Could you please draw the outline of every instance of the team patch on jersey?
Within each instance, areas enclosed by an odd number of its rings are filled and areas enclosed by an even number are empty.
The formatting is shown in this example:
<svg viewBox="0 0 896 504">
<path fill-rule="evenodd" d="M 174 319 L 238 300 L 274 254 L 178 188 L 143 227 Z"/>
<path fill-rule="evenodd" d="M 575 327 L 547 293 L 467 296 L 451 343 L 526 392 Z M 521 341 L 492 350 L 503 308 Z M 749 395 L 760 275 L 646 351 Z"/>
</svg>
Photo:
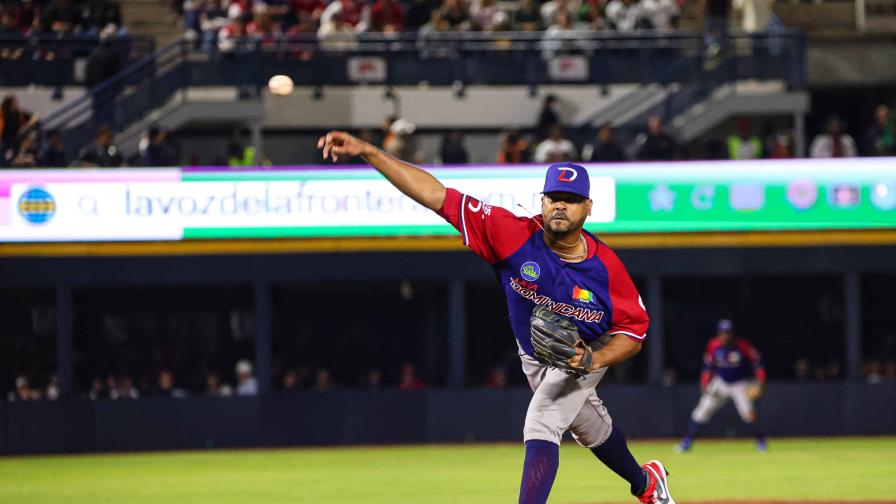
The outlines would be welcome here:
<svg viewBox="0 0 896 504">
<path fill-rule="evenodd" d="M 577 284 L 573 289 L 572 296 L 574 300 L 585 303 L 593 303 L 594 296 L 592 292 L 588 290 L 580 288 Z"/>
<path fill-rule="evenodd" d="M 592 310 L 574 306 L 566 303 L 554 301 L 545 295 L 539 295 L 529 289 L 525 288 L 516 281 L 511 278 L 511 288 L 521 296 L 533 302 L 538 305 L 543 305 L 552 311 L 559 314 L 577 319 L 584 322 L 601 322 L 605 314 L 604 310 Z"/>
<path fill-rule="evenodd" d="M 524 263 L 521 267 L 520 272 L 523 278 L 529 281 L 534 281 L 538 279 L 540 275 L 540 266 L 535 261 L 529 261 Z"/>
</svg>

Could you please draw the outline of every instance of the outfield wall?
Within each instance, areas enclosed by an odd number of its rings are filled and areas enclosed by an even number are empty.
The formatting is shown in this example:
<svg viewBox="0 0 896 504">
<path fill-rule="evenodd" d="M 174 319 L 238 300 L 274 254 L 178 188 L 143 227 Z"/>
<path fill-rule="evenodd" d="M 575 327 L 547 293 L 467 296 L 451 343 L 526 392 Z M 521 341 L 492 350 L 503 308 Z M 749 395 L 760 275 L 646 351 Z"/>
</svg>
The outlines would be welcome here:
<svg viewBox="0 0 896 504">
<path fill-rule="evenodd" d="M 178 399 L 158 398 L 127 401 L 66 400 L 53 402 L 0 403 L 0 454 L 24 454 L 215 448 L 232 447 L 331 445 L 350 444 L 519 441 L 530 393 L 524 389 L 503 390 L 351 391 L 281 393 L 260 397 L 221 398 L 199 397 Z M 818 383 L 814 384 L 772 383 L 760 406 L 766 432 L 773 436 L 807 436 L 896 434 L 896 384 L 875 385 Z M 630 437 L 675 437 L 681 434 L 699 393 L 694 385 L 662 387 L 607 385 L 598 389 L 614 419 Z M 706 430 L 707 436 L 732 436 L 745 434 L 732 406 L 726 406 Z"/>
</svg>

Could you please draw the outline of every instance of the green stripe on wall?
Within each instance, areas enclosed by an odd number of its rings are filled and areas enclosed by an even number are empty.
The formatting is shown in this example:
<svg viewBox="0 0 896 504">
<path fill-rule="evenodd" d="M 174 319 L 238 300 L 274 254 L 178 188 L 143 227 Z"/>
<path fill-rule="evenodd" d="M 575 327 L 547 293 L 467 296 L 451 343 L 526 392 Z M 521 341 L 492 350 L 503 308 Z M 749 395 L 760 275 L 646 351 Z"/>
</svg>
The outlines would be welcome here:
<svg viewBox="0 0 896 504">
<path fill-rule="evenodd" d="M 184 239 L 201 239 L 218 238 L 222 239 L 241 238 L 271 238 L 294 237 L 359 237 L 382 236 L 446 236 L 459 234 L 454 228 L 447 225 L 404 226 L 356 226 L 334 227 L 329 226 L 311 227 L 286 227 L 224 228 L 185 228 L 183 233 Z"/>
</svg>

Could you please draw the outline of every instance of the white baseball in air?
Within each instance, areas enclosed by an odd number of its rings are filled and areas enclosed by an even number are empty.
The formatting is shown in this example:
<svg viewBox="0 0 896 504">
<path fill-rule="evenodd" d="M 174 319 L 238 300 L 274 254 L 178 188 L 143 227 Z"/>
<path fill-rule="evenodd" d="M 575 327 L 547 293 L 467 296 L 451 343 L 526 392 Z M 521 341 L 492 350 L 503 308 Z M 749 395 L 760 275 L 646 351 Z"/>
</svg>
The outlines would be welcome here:
<svg viewBox="0 0 896 504">
<path fill-rule="evenodd" d="M 271 77 L 268 83 L 269 91 L 273 94 L 280 96 L 285 96 L 291 94 L 294 88 L 293 80 L 289 76 L 283 75 L 276 75 Z"/>
</svg>

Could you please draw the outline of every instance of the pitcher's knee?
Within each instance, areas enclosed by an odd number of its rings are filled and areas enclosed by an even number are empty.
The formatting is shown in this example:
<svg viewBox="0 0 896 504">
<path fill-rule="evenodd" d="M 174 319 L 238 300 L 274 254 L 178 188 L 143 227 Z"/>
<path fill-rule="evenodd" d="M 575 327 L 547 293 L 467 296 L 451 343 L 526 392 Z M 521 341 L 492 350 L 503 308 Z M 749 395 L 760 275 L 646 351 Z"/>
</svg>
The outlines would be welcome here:
<svg viewBox="0 0 896 504">
<path fill-rule="evenodd" d="M 586 448 L 595 448 L 601 445 L 606 441 L 610 434 L 612 429 L 612 424 L 608 422 L 596 422 L 587 429 L 577 429 L 571 428 L 571 432 L 573 437 L 578 444 Z"/>
<path fill-rule="evenodd" d="M 545 440 L 559 445 L 561 441 L 563 433 L 566 430 L 557 425 L 553 425 L 545 419 L 537 416 L 532 417 L 527 417 L 524 426 L 524 441 L 535 440 Z"/>
</svg>

